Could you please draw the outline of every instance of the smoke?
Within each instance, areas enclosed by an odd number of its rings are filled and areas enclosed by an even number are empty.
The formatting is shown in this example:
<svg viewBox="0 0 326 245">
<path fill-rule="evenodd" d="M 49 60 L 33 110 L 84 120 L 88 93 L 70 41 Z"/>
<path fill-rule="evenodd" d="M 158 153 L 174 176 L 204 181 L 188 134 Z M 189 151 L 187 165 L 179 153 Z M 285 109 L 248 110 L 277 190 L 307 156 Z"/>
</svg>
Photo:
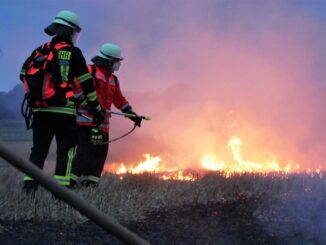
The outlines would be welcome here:
<svg viewBox="0 0 326 245">
<path fill-rule="evenodd" d="M 303 168 L 323 165 L 326 152 L 326 134 L 323 129 L 326 119 L 323 107 L 326 96 L 323 67 L 325 63 L 325 24 L 313 17 L 309 12 L 293 2 L 275 1 L 269 3 L 258 1 L 188 1 L 184 3 L 172 1 L 138 1 L 134 4 L 131 0 L 127 6 L 114 6 L 115 16 L 120 16 L 119 24 L 112 26 L 109 32 L 114 41 L 122 46 L 125 59 L 119 74 L 123 90 L 136 111 L 153 117 L 152 121 L 143 123 L 141 128 L 128 138 L 111 146 L 109 161 L 140 161 L 144 153 L 160 155 L 167 164 L 183 167 L 196 167 L 205 154 L 213 154 L 220 160 L 228 162 L 234 160 L 227 143 L 234 134 L 242 140 L 242 156 L 249 161 L 274 160 L 282 165 L 299 163 Z M 121 124 L 121 119 L 113 119 L 111 135 L 116 135 L 129 127 L 127 123 Z M 104 34 L 100 39 L 108 42 Z"/>
<path fill-rule="evenodd" d="M 324 192 L 325 186 L 325 179 L 318 176 L 297 175 L 295 176 L 290 176 L 277 191 L 279 193 L 278 198 L 270 196 L 260 208 L 261 214 L 258 218 L 261 221 L 265 228 L 272 236 L 281 238 L 289 244 L 325 244 L 326 240 L 325 232 L 326 226 L 325 220 L 326 216 L 325 209 L 326 201 Z"/>
</svg>

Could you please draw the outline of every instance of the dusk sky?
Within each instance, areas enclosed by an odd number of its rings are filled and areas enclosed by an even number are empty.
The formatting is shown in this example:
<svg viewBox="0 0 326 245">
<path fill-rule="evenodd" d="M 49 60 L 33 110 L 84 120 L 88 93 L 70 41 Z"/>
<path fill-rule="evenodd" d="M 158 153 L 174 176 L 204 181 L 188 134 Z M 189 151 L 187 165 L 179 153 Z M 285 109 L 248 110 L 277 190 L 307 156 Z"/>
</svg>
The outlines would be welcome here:
<svg viewBox="0 0 326 245">
<path fill-rule="evenodd" d="M 209 29 L 210 32 L 223 30 L 229 33 L 236 32 L 243 32 L 249 35 L 260 35 L 267 32 L 277 31 L 281 29 L 285 31 L 287 23 L 282 26 L 282 18 L 289 18 L 283 21 L 293 21 L 295 30 L 291 29 L 289 32 L 306 31 L 299 25 L 303 22 L 312 22 L 316 25 L 326 25 L 326 2 L 321 0 L 265 0 L 261 1 L 257 0 L 242 1 L 238 0 L 164 0 L 96 0 L 92 1 L 74 0 L 58 0 L 54 1 L 46 0 L 2 0 L 1 4 L 0 27 L 0 62 L 1 76 L 0 91 L 8 91 L 19 82 L 17 78 L 21 64 L 33 48 L 50 38 L 42 31 L 53 19 L 57 12 L 63 9 L 75 11 L 80 17 L 80 24 L 83 28 L 78 46 L 82 49 L 87 60 L 91 58 L 101 44 L 105 42 L 114 42 L 121 45 L 123 49 L 123 53 L 126 58 L 126 66 L 120 71 L 124 77 L 135 76 L 131 73 L 136 67 L 131 67 L 134 63 L 143 62 L 150 64 L 157 62 L 157 55 L 161 55 L 166 41 L 171 40 L 172 46 L 174 40 L 180 39 L 182 32 L 188 33 L 193 31 L 191 40 L 181 40 L 185 42 L 196 42 L 196 38 L 201 38 L 197 30 Z M 167 63 L 174 63 L 173 54 L 170 53 L 161 58 L 161 63 L 149 68 L 159 70 Z M 153 73 L 144 68 L 145 75 L 136 74 L 138 80 L 140 76 L 147 76 L 146 72 Z M 205 47 L 199 47 L 192 52 L 200 52 Z M 132 90 L 135 86 L 129 83 L 127 87 Z M 191 52 L 183 55 L 191 59 Z M 183 64 L 173 64 L 176 68 Z M 151 77 L 154 84 L 156 77 Z M 318 33 L 315 33 L 315 38 L 318 38 Z M 207 56 L 211 55 L 208 51 Z"/>
<path fill-rule="evenodd" d="M 1 5 L 0 28 L 0 58 L 1 80 L 0 91 L 9 91 L 19 82 L 18 75 L 22 63 L 35 47 L 50 39 L 42 30 L 53 20 L 58 11 L 65 9 L 75 11 L 79 16 L 82 29 L 79 45 L 88 62 L 104 42 L 112 42 L 120 45 L 125 59 L 118 74 L 127 97 L 138 110 L 153 117 L 153 121 L 144 123 L 141 129 L 131 136 L 126 144 L 122 143 L 113 151 L 112 160 L 121 160 L 117 154 L 128 149 L 132 157 L 149 152 L 171 162 L 193 164 L 205 154 L 212 152 L 221 160 L 232 160 L 227 145 L 231 136 L 237 135 L 243 142 L 243 154 L 246 159 L 257 161 L 262 158 L 271 158 L 283 163 L 298 162 L 305 166 L 326 166 L 326 113 L 324 109 L 326 102 L 326 1 L 318 0 L 197 0 L 126 0 L 104 1 L 59 0 L 53 1 L 35 0 L 28 1 L 2 0 Z M 137 142 L 137 147 L 131 142 Z M 123 155 L 124 160 L 129 156 Z"/>
</svg>

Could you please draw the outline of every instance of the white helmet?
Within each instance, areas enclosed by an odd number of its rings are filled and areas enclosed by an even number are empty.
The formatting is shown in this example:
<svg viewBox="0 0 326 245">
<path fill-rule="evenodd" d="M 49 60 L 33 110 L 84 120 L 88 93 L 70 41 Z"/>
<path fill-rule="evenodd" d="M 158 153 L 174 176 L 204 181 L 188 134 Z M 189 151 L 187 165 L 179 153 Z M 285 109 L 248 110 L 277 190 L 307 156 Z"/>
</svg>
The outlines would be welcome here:
<svg viewBox="0 0 326 245">
<path fill-rule="evenodd" d="M 97 56 L 103 58 L 103 59 L 114 60 L 123 60 L 123 58 L 121 56 L 121 49 L 118 45 L 110 43 L 106 43 L 102 45 L 98 53 L 97 52 Z"/>
<path fill-rule="evenodd" d="M 79 19 L 78 15 L 71 11 L 65 10 L 61 10 L 56 16 L 53 21 L 49 26 L 44 29 L 47 34 L 51 36 L 55 35 L 56 34 L 57 26 L 56 24 L 59 24 L 70 27 L 71 28 L 75 31 L 79 33 L 81 31 L 81 27 L 79 25 Z"/>
</svg>

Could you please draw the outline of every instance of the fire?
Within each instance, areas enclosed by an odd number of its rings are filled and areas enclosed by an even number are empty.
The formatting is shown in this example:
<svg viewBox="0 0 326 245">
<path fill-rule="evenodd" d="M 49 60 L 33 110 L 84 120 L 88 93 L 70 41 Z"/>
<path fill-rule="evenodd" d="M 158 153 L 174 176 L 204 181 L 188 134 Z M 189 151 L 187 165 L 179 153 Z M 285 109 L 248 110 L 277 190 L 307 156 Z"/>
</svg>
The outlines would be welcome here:
<svg viewBox="0 0 326 245">
<path fill-rule="evenodd" d="M 173 180 L 190 181 L 195 181 L 197 178 L 195 176 L 186 174 L 182 171 L 180 170 L 176 172 L 170 172 L 170 174 L 166 174 L 160 177 L 164 180 Z"/>
<path fill-rule="evenodd" d="M 222 161 L 218 162 L 216 162 L 214 158 L 210 155 L 205 155 L 202 159 L 201 164 L 204 169 L 215 171 L 223 171 L 224 168 L 225 170 L 226 163 Z"/>
<path fill-rule="evenodd" d="M 190 174 L 185 174 L 185 172 L 181 170 L 178 170 L 178 168 L 170 169 L 165 169 L 162 164 L 160 166 L 161 160 L 160 156 L 155 157 L 151 157 L 151 155 L 149 154 L 144 154 L 146 160 L 133 167 L 132 166 L 128 167 L 127 167 L 123 164 L 122 163 L 117 166 L 106 167 L 103 172 L 113 172 L 119 175 L 128 173 L 135 174 L 139 174 L 147 172 L 159 175 L 161 179 L 166 180 L 178 180 L 193 181 L 197 179 L 192 175 Z"/>
<path fill-rule="evenodd" d="M 160 156 L 155 157 L 151 157 L 151 155 L 147 153 L 148 154 L 144 154 L 146 160 L 137 164 L 135 167 L 126 167 L 124 163 L 116 164 L 106 165 L 103 172 L 113 172 L 117 174 L 125 174 L 127 173 L 138 174 L 146 172 L 159 172 L 160 168 L 159 164 L 161 160 Z"/>
<path fill-rule="evenodd" d="M 274 161 L 267 162 L 263 163 L 252 162 L 244 160 L 241 151 L 241 143 L 242 145 L 241 139 L 233 135 L 229 140 L 228 145 L 231 151 L 234 162 L 235 163 L 227 164 L 224 161 L 214 162 L 214 158 L 210 155 L 205 155 L 202 160 L 201 164 L 204 169 L 216 171 L 222 171 L 229 175 L 233 173 L 242 173 L 273 172 L 278 172 L 282 170 L 278 163 Z M 284 171 L 290 172 L 290 169 Z"/>
<path fill-rule="evenodd" d="M 150 154 L 145 154 L 145 156 L 146 160 L 144 162 L 140 162 L 136 167 L 132 168 L 126 169 L 127 171 L 133 173 L 133 174 L 137 174 L 145 172 L 155 172 L 160 171 L 159 164 L 161 160 L 159 156 L 155 157 L 151 157 Z"/>
<path fill-rule="evenodd" d="M 298 163 L 292 167 L 293 164 L 288 164 L 282 168 L 279 163 L 273 160 L 264 160 L 257 162 L 244 160 L 245 159 L 241 152 L 241 148 L 242 142 L 240 138 L 236 136 L 232 136 L 227 143 L 233 160 L 230 163 L 222 160 L 217 156 L 210 153 L 203 154 L 200 162 L 200 167 L 195 170 L 197 173 L 205 171 L 218 171 L 222 173 L 227 177 L 231 176 L 232 174 L 253 173 L 260 173 L 279 172 L 288 173 L 296 171 L 299 171 L 300 167 Z M 145 172 L 149 172 L 157 175 L 164 180 L 178 180 L 193 181 L 198 178 L 198 173 L 196 177 L 194 172 L 176 168 L 170 169 L 165 167 L 160 156 L 153 157 L 148 153 L 143 156 L 145 156 L 145 160 L 134 165 L 127 164 L 128 166 L 122 163 L 118 164 L 110 164 L 103 172 L 112 172 L 121 175 L 128 173 L 135 174 L 140 174 Z M 317 169 L 316 173 L 320 173 L 321 169 Z"/>
</svg>

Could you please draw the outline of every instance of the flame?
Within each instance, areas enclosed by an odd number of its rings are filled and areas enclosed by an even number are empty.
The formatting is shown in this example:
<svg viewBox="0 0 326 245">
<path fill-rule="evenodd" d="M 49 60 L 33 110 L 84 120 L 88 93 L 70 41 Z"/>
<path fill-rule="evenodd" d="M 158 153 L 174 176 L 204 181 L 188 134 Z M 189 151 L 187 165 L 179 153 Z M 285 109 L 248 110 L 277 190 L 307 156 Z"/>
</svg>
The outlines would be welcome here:
<svg viewBox="0 0 326 245">
<path fill-rule="evenodd" d="M 175 173 L 172 172 L 172 174 L 167 174 L 169 175 L 166 174 L 160 177 L 164 180 L 173 180 L 190 181 L 195 181 L 197 178 L 195 176 L 188 174 L 186 174 L 182 171 L 180 170 Z"/>
<path fill-rule="evenodd" d="M 219 159 L 219 157 L 212 153 L 204 154 L 200 162 L 200 168 L 196 171 L 218 171 L 222 173 L 227 177 L 231 176 L 232 174 L 253 173 L 258 173 L 281 172 L 288 173 L 300 170 L 299 164 L 294 165 L 294 169 L 292 166 L 294 164 L 289 163 L 283 168 L 275 160 L 264 160 L 257 162 L 245 160 L 241 152 L 241 148 L 242 142 L 240 138 L 236 136 L 232 136 L 228 141 L 228 145 L 233 161 L 229 163 Z M 122 175 L 127 173 L 138 174 L 146 172 L 157 174 L 162 180 L 178 180 L 193 181 L 199 178 L 191 172 L 176 168 L 170 169 L 165 167 L 160 156 L 153 157 L 148 153 L 144 154 L 145 160 L 138 163 L 139 164 L 133 165 L 129 164 L 127 167 L 124 163 L 116 164 L 108 164 L 112 167 L 105 167 L 104 172 L 113 172 L 119 175 Z M 315 172 L 320 175 L 321 170 L 319 167 Z M 309 168 L 307 172 L 311 171 Z"/>
<path fill-rule="evenodd" d="M 244 160 L 241 151 L 241 143 L 242 145 L 241 139 L 233 135 L 229 140 L 228 145 L 231 151 L 233 159 L 234 159 L 234 163 L 230 164 L 226 164 L 224 161 L 214 162 L 214 157 L 210 155 L 205 155 L 202 160 L 201 165 L 204 169 L 216 171 L 222 171 L 229 175 L 233 173 L 243 173 L 248 172 L 246 173 L 265 172 L 278 172 L 282 170 L 280 166 L 277 162 L 273 161 L 262 163 L 252 162 Z M 284 170 L 288 172 L 291 170 L 289 165 L 289 169 Z"/>
<path fill-rule="evenodd" d="M 146 160 L 144 162 L 140 162 L 135 168 L 128 169 L 129 172 L 139 174 L 137 173 L 149 172 L 153 172 L 160 171 L 159 164 L 159 163 L 161 160 L 159 156 L 155 157 L 151 157 L 150 154 L 145 154 L 145 156 Z"/>
<path fill-rule="evenodd" d="M 145 161 L 141 162 L 136 166 L 134 167 L 126 167 L 125 164 L 121 163 L 120 162 L 119 167 L 113 167 L 115 173 L 118 174 L 125 174 L 127 173 L 138 174 L 146 172 L 160 172 L 160 168 L 159 163 L 161 162 L 161 158 L 159 156 L 155 157 L 151 157 L 151 155 L 147 153 L 148 154 L 144 154 L 144 155 L 146 159 Z M 107 167 L 104 171 L 105 172 L 109 171 L 110 172 L 111 168 Z"/>
<path fill-rule="evenodd" d="M 214 157 L 213 157 L 210 155 L 205 155 L 202 159 L 201 164 L 204 169 L 215 171 L 221 171 L 226 168 L 224 167 L 226 166 L 225 162 L 222 161 L 218 162 L 215 161 Z"/>
</svg>

